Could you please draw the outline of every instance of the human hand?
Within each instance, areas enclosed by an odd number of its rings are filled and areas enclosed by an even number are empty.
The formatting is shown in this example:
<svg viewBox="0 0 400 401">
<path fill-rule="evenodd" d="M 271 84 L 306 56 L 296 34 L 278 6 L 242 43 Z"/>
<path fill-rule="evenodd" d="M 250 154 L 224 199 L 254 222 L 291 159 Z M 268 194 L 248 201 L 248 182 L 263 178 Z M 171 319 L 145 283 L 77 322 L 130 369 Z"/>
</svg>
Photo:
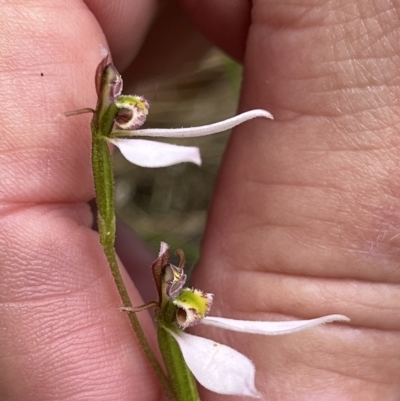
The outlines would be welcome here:
<svg viewBox="0 0 400 401">
<path fill-rule="evenodd" d="M 97 1 L 86 1 L 91 10 L 81 1 L 55 2 L 39 0 L 24 3 L 11 1 L 2 7 L 1 38 L 1 68 L 3 80 L 1 117 L 3 135 L 0 143 L 1 181 L 0 286 L 0 309 L 2 336 L 0 348 L 0 399 L 7 401 L 34 400 L 161 400 L 163 392 L 137 342 L 126 315 L 117 311 L 120 301 L 97 235 L 92 229 L 92 215 L 87 203 L 94 195 L 90 159 L 90 115 L 66 119 L 61 114 L 68 110 L 95 105 L 94 71 L 102 57 L 100 47 L 106 45 L 105 35 L 110 43 L 116 64 L 122 69 L 129 64 L 138 48 L 156 8 L 156 1 L 115 1 L 106 6 Z M 143 312 L 140 316 L 156 348 L 152 322 L 147 314 Z M 142 303 L 132 283 L 128 283 L 133 303 L 138 305 Z"/>
<path fill-rule="evenodd" d="M 330 59 L 325 52 L 334 34 L 321 36 L 302 26 L 310 20 L 299 21 L 293 12 L 270 4 L 263 11 L 261 2 L 254 7 L 254 20 L 268 20 L 269 28 L 262 24 L 252 28 L 246 55 L 246 77 L 242 108 L 264 107 L 274 112 L 277 123 L 251 122 L 254 134 L 247 132 L 234 136 L 223 168 L 205 242 L 203 262 L 197 274 L 197 287 L 216 293 L 214 313 L 246 318 L 266 318 L 272 313 L 308 318 L 333 312 L 349 314 L 354 325 L 374 330 L 353 330 L 329 326 L 289 337 L 266 339 L 241 334 L 233 335 L 231 344 L 253 358 L 258 369 L 258 387 L 269 397 L 334 399 L 367 394 L 394 397 L 399 349 L 396 321 L 391 316 L 397 303 L 395 257 L 394 219 L 396 215 L 395 180 L 391 177 L 382 186 L 382 167 L 390 163 L 395 146 L 370 150 L 379 137 L 392 144 L 395 139 L 380 113 L 396 110 L 394 104 L 378 103 L 392 97 L 396 87 L 386 86 L 387 97 L 361 88 L 348 99 L 344 85 L 321 94 L 327 83 L 327 67 L 335 84 L 346 82 L 347 75 L 340 75 L 338 59 Z M 6 337 L 2 344 L 4 393 L 7 400 L 32 399 L 50 400 L 61 399 L 160 399 L 160 389 L 138 349 L 124 315 L 115 313 L 115 304 L 119 302 L 96 236 L 90 229 L 90 214 L 83 202 L 93 197 L 89 157 L 90 142 L 81 119 L 54 120 L 52 116 L 69 109 L 94 104 L 93 67 L 99 62 L 98 47 L 103 39 L 92 15 L 78 2 L 73 16 L 54 8 L 33 9 L 47 19 L 45 35 L 40 36 L 44 25 L 27 24 L 21 36 L 21 21 L 14 17 L 15 25 L 3 26 L 3 37 L 9 39 L 16 56 L 3 49 L 3 62 L 13 84 L 4 94 L 2 119 L 5 133 L 1 151 L 3 160 L 2 253 L 2 303 Z M 113 13 L 99 17 L 118 67 L 128 65 L 135 51 L 118 48 L 128 44 L 110 32 Z M 154 6 L 152 2 L 135 3 L 136 14 L 125 12 L 126 26 L 117 18 L 120 27 L 133 27 L 137 45 Z M 35 76 L 20 73 L 44 67 L 58 71 L 46 85 Z M 24 95 L 24 111 L 30 120 L 17 127 L 13 118 L 22 108 L 15 87 Z M 287 27 L 294 19 L 300 29 L 295 33 L 274 28 L 273 20 Z M 372 135 L 368 126 L 377 119 L 381 124 Z M 238 56 L 244 52 L 231 43 L 229 50 Z M 385 379 L 384 384 L 370 384 L 369 377 Z M 364 107 L 373 104 L 376 114 L 368 114 Z M 364 108 L 347 111 L 358 100 Z M 221 330 L 212 335 L 229 342 Z M 131 21 L 135 15 L 143 23 L 141 27 Z M 58 33 L 61 26 L 66 34 L 65 43 Z M 204 394 L 204 399 L 219 399 L 215 394 Z M 66 58 L 54 68 L 58 54 Z M 391 76 L 379 75 L 383 85 Z M 355 140 L 363 140 L 355 153 Z M 134 302 L 141 303 L 131 287 Z M 356 132 L 362 121 L 365 132 Z M 102 9 L 90 4 L 95 14 Z M 60 68 L 66 79 L 60 82 Z M 389 372 L 395 378 L 387 384 Z M 389 348 L 391 360 L 384 359 Z M 208 19 L 218 14 L 210 10 Z M 79 60 L 80 68 L 70 62 Z M 372 65 L 390 62 L 390 58 Z M 369 362 L 375 357 L 383 362 Z M 345 380 L 352 373 L 358 377 Z M 383 229 L 388 236 L 379 237 Z"/>
<path fill-rule="evenodd" d="M 257 369 L 257 387 L 267 400 L 397 400 L 400 392 L 399 253 L 400 195 L 398 130 L 400 119 L 399 9 L 393 2 L 371 2 L 253 1 L 251 22 L 245 11 L 248 2 L 226 0 L 194 2 L 180 1 L 194 21 L 211 38 L 237 57 L 244 55 L 244 79 L 240 111 L 262 107 L 272 112 L 276 121 L 255 120 L 237 128 L 228 147 L 217 185 L 202 249 L 202 259 L 196 271 L 194 286 L 216 294 L 212 314 L 239 319 L 264 320 L 286 316 L 306 319 L 333 313 L 343 313 L 351 318 L 350 325 L 329 325 L 289 336 L 269 337 L 257 336 L 201 327 L 195 331 L 237 349 L 253 359 Z M 202 400 L 226 400 L 204 390 Z M 245 29 L 234 30 L 235 25 L 243 27 L 250 23 L 245 49 Z"/>
</svg>

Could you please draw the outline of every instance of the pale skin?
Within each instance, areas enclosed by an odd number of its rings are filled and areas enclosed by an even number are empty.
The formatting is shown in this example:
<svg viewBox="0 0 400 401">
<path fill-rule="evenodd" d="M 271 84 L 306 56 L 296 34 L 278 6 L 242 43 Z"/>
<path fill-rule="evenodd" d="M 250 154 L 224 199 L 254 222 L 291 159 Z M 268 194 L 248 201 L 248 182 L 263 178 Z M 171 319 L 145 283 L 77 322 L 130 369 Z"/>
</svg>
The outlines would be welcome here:
<svg viewBox="0 0 400 401">
<path fill-rule="evenodd" d="M 243 60 L 245 71 L 240 111 L 263 107 L 273 113 L 276 121 L 251 121 L 236 129 L 224 158 L 202 247 L 202 259 L 194 279 L 195 286 L 216 295 L 212 314 L 241 319 L 312 318 L 338 312 L 351 317 L 351 324 L 333 324 L 289 336 L 263 337 L 205 328 L 196 331 L 232 346 L 249 356 L 257 366 L 257 387 L 268 401 L 396 400 L 400 391 L 400 234 L 400 156 L 398 134 L 400 123 L 400 12 L 394 1 L 366 1 L 254 0 L 251 19 L 248 1 L 212 0 L 193 2 L 180 0 L 187 13 L 206 35 L 228 52 Z M 95 2 L 68 1 L 9 1 L 2 9 L 0 60 L 2 74 L 0 164 L 1 223 L 0 238 L 0 399 L 7 401 L 112 400 L 161 401 L 163 392 L 136 341 L 126 317 L 116 309 L 121 305 L 95 232 L 91 231 L 92 217 L 86 202 L 93 197 L 90 157 L 89 116 L 56 117 L 65 110 L 96 105 L 93 75 L 100 58 L 99 44 L 109 44 L 118 69 L 128 70 L 158 3 L 150 0 Z M 202 401 L 229 399 L 202 390 Z M 128 282 L 134 304 L 143 303 L 132 282 Z M 140 314 L 151 337 L 152 323 L 146 312 Z"/>
</svg>

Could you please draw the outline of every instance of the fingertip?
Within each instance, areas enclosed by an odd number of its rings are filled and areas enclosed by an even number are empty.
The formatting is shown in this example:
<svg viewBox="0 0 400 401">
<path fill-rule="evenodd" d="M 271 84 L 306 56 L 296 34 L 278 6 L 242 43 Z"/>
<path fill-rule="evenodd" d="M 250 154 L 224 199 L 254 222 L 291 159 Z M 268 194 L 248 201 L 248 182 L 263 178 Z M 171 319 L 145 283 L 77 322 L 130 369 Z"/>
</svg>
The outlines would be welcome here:
<svg viewBox="0 0 400 401">
<path fill-rule="evenodd" d="M 193 24 L 212 42 L 232 57 L 242 62 L 244 58 L 248 29 L 251 21 L 251 5 L 249 1 L 245 0 L 206 0 L 196 1 L 178 0 L 179 4 L 187 14 Z"/>
<path fill-rule="evenodd" d="M 156 0 L 138 0 L 134 1 L 126 0 L 115 0 L 111 2 L 101 2 L 94 0 L 84 0 L 87 6 L 96 18 L 102 29 L 107 39 L 113 58 L 113 62 L 119 71 L 123 71 L 131 62 L 137 53 L 142 43 L 153 18 L 156 12 L 159 2 Z"/>
</svg>

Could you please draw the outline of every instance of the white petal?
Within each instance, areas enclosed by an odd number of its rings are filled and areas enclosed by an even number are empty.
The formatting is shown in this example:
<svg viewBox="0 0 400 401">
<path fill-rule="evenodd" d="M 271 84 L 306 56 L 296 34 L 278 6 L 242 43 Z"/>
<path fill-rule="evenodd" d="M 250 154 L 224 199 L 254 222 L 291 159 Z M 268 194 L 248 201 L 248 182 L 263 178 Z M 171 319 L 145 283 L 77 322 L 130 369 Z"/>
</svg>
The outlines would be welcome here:
<svg viewBox="0 0 400 401">
<path fill-rule="evenodd" d="M 247 396 L 257 398 L 261 397 L 255 387 L 255 368 L 252 362 L 246 357 L 237 351 L 227 346 L 215 342 L 211 340 L 181 332 L 178 334 L 168 330 L 169 333 L 175 338 L 179 345 L 185 360 L 189 368 L 199 383 L 209 390 L 219 394 Z"/>
<path fill-rule="evenodd" d="M 197 147 L 189 147 L 139 139 L 123 139 L 115 138 L 113 139 L 108 139 L 108 141 L 118 147 L 126 159 L 132 163 L 142 167 L 163 167 L 185 162 L 191 162 L 201 166 L 201 158 L 199 150 Z"/>
<path fill-rule="evenodd" d="M 329 315 L 315 319 L 295 321 L 272 322 L 266 321 L 252 321 L 238 320 L 207 316 L 200 322 L 203 324 L 234 331 L 266 335 L 280 335 L 293 333 L 311 328 L 325 323 L 337 321 L 351 321 L 347 316 L 335 314 L 337 315 Z"/>
<path fill-rule="evenodd" d="M 114 131 L 121 135 L 145 136 L 158 137 L 166 137 L 175 138 L 194 137 L 205 136 L 225 131 L 234 127 L 248 120 L 261 117 L 273 119 L 272 114 L 265 110 L 258 109 L 249 111 L 223 121 L 208 125 L 196 127 L 169 129 L 143 129 L 131 131 Z"/>
<path fill-rule="evenodd" d="M 157 256 L 161 257 L 165 252 L 169 251 L 169 245 L 166 243 L 162 241 L 160 243 L 160 248 L 159 255 Z"/>
</svg>

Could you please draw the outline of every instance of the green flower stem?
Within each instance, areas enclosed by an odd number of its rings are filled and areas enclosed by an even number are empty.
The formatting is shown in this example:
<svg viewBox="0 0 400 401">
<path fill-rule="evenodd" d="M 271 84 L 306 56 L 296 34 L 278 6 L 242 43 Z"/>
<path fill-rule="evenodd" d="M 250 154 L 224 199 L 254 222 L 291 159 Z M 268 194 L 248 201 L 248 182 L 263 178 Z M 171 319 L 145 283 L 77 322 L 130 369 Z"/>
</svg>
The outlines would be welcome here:
<svg viewBox="0 0 400 401">
<path fill-rule="evenodd" d="M 171 302 L 163 309 L 162 314 L 157 321 L 157 332 L 159 345 L 172 385 L 177 401 L 200 401 L 196 383 L 192 373 L 187 366 L 179 346 L 175 339 L 168 331 L 172 331 L 176 332 L 178 330 L 171 322 L 175 320 L 176 307 Z"/>
<path fill-rule="evenodd" d="M 99 120 L 99 116 L 96 111 L 91 124 L 92 136 L 92 165 L 94 180 L 98 213 L 98 227 L 101 245 L 102 245 L 112 273 L 113 277 L 124 307 L 131 308 L 132 304 L 125 285 L 122 278 L 118 264 L 114 245 L 116 228 L 114 202 L 114 181 L 112 165 L 112 159 L 107 144 L 106 135 L 101 134 L 110 132 L 112 128 L 114 116 L 118 110 L 112 104 L 102 116 L 100 125 Z M 138 319 L 135 313 L 128 313 L 132 327 L 136 334 L 140 344 L 150 363 L 155 371 L 169 398 L 174 401 L 175 397 L 168 379 L 152 350 Z"/>
</svg>

